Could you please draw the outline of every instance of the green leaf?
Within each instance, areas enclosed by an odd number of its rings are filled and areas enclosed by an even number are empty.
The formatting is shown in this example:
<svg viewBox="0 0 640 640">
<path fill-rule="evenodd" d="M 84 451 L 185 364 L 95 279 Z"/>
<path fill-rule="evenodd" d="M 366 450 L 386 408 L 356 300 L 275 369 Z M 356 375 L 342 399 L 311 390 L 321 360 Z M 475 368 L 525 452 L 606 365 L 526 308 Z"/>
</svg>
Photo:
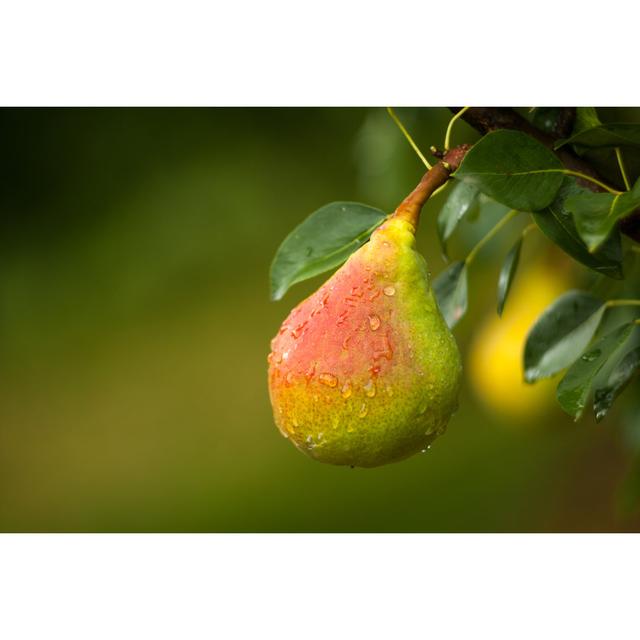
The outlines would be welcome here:
<svg viewBox="0 0 640 640">
<path fill-rule="evenodd" d="M 576 107 L 576 115 L 572 135 L 588 129 L 598 126 L 602 124 L 597 114 L 597 111 L 595 107 Z"/>
<path fill-rule="evenodd" d="M 531 383 L 541 379 L 550 377 L 567 367 L 579 357 L 593 337 L 599 325 L 606 307 L 602 302 L 590 294 L 576 290 L 567 292 L 554 301 L 540 316 L 530 330 L 525 343 L 524 358 L 525 381 Z"/>
<path fill-rule="evenodd" d="M 574 178 L 565 178 L 561 187 L 554 201 L 544 210 L 532 213 L 534 220 L 543 233 L 569 255 L 582 264 L 597 272 L 615 279 L 623 279 L 622 264 L 623 259 L 620 235 L 615 230 L 596 252 L 591 253 L 578 233 L 572 216 L 565 206 L 566 199 L 575 194 L 581 193 L 582 189 L 578 186 Z"/>
<path fill-rule="evenodd" d="M 615 400 L 624 389 L 640 367 L 640 346 L 626 353 L 609 375 L 606 385 L 596 390 L 594 400 L 594 409 L 596 420 L 601 421 L 613 404 Z"/>
<path fill-rule="evenodd" d="M 446 244 L 460 221 L 473 205 L 478 195 L 478 190 L 474 185 L 456 181 L 456 182 L 439 214 L 437 218 L 437 227 L 438 235 L 444 255 L 447 256 L 447 251 Z"/>
<path fill-rule="evenodd" d="M 467 274 L 466 263 L 463 261 L 458 261 L 453 263 L 437 276 L 433 283 L 433 288 L 437 301 L 439 307 L 449 328 L 453 328 L 466 312 L 468 295 L 467 284 Z"/>
<path fill-rule="evenodd" d="M 640 206 L 640 180 L 638 180 L 632 190 L 618 195 L 606 193 L 595 193 L 585 189 L 568 197 L 564 204 L 566 210 L 573 214 L 574 219 L 577 230 L 591 252 L 595 251 L 607 238 L 619 220 L 632 212 Z"/>
<path fill-rule="evenodd" d="M 270 268 L 271 294 L 272 300 L 279 300 L 293 284 L 305 280 L 336 267 L 343 263 L 352 253 L 366 242 L 371 234 L 382 222 L 386 217 L 385 213 L 367 205 L 351 202 L 334 202 L 319 209 L 310 215 L 287 236 L 277 251 Z"/>
<path fill-rule="evenodd" d="M 503 264 L 499 275 L 498 284 L 498 293 L 497 312 L 500 317 L 502 315 L 503 309 L 515 275 L 518 266 L 523 238 L 521 236 L 508 253 Z"/>
<path fill-rule="evenodd" d="M 557 132 L 561 122 L 565 116 L 565 108 L 561 107 L 536 107 L 531 114 L 530 119 L 532 124 L 538 129 L 556 138 L 559 137 Z"/>
<path fill-rule="evenodd" d="M 542 144 L 522 132 L 510 130 L 497 130 L 486 135 L 473 146 L 454 175 L 465 183 L 476 186 L 479 190 L 505 205 L 518 210 L 530 211 L 542 209 L 552 202 L 563 180 L 563 168 L 558 158 Z"/>
<path fill-rule="evenodd" d="M 640 146 L 640 125 L 629 123 L 611 123 L 607 124 L 600 124 L 583 129 L 573 134 L 569 138 L 559 141 L 554 147 L 557 149 L 567 144 L 575 144 L 590 148 L 636 147 Z"/>
<path fill-rule="evenodd" d="M 607 361 L 628 338 L 634 326 L 632 321 L 621 325 L 597 341 L 571 366 L 558 386 L 556 396 L 562 408 L 577 420 L 581 415 L 594 379 L 597 374 Z"/>
</svg>

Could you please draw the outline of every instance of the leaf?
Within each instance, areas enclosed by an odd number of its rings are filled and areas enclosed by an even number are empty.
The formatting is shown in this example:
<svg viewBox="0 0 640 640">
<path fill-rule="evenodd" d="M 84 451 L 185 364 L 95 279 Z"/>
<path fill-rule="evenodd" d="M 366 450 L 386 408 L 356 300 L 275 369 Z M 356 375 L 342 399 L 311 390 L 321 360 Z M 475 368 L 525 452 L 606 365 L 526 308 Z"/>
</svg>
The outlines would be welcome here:
<svg viewBox="0 0 640 640">
<path fill-rule="evenodd" d="M 456 181 L 456 183 L 437 217 L 437 227 L 438 235 L 444 255 L 447 256 L 447 251 L 446 244 L 460 221 L 473 205 L 478 195 L 478 190 L 474 185 Z"/>
<path fill-rule="evenodd" d="M 595 193 L 585 189 L 567 198 L 564 204 L 566 210 L 572 212 L 577 230 L 591 252 L 595 251 L 606 239 L 616 225 L 617 221 L 629 214 L 640 206 L 640 180 L 638 180 L 632 190 L 618 195 L 606 193 Z"/>
<path fill-rule="evenodd" d="M 576 107 L 576 116 L 572 134 L 575 134 L 602 124 L 600 120 L 595 107 Z"/>
<path fill-rule="evenodd" d="M 543 233 L 569 255 L 582 264 L 597 272 L 615 279 L 622 279 L 622 251 L 619 233 L 614 231 L 598 250 L 591 253 L 578 233 L 572 216 L 565 206 L 565 202 L 567 198 L 582 191 L 573 178 L 565 178 L 561 187 L 554 201 L 545 209 L 539 212 L 533 212 L 534 220 Z"/>
<path fill-rule="evenodd" d="M 576 290 L 567 292 L 554 301 L 539 317 L 528 332 L 524 352 L 524 380 L 529 383 L 552 376 L 574 362 L 587 346 L 593 337 L 599 325 L 606 307 L 602 302 L 590 294 Z"/>
<path fill-rule="evenodd" d="M 293 284 L 310 278 L 340 265 L 357 249 L 366 242 L 371 234 L 382 222 L 386 217 L 385 213 L 375 208 L 362 204 L 351 202 L 334 202 L 322 207 L 310 215 L 287 236 L 278 249 L 271 265 L 270 274 L 272 300 L 279 300 Z"/>
<path fill-rule="evenodd" d="M 600 124 L 583 129 L 573 134 L 568 138 L 557 142 L 554 148 L 557 149 L 567 144 L 575 144 L 590 148 L 634 147 L 640 146 L 640 125 L 631 123 L 610 123 L 606 124 Z"/>
<path fill-rule="evenodd" d="M 497 313 L 501 317 L 507 297 L 509 292 L 518 266 L 523 239 L 521 236 L 510 250 L 506 257 L 501 269 L 498 280 L 498 294 Z"/>
<path fill-rule="evenodd" d="M 594 378 L 607 361 L 628 338 L 634 326 L 634 322 L 628 322 L 621 325 L 597 341 L 571 366 L 558 386 L 556 395 L 562 409 L 577 420 L 582 413 Z"/>
<path fill-rule="evenodd" d="M 558 158 L 542 144 L 522 132 L 510 130 L 497 130 L 486 135 L 473 146 L 454 175 L 465 183 L 473 185 L 499 202 L 514 209 L 529 211 L 542 209 L 552 202 L 563 180 L 563 168 Z"/>
<path fill-rule="evenodd" d="M 613 404 L 615 400 L 624 389 L 632 378 L 634 374 L 640 367 L 640 346 L 626 353 L 609 375 L 606 385 L 596 390 L 594 400 L 594 411 L 597 422 L 600 422 L 604 417 Z"/>
<path fill-rule="evenodd" d="M 453 263 L 437 276 L 433 283 L 433 288 L 437 301 L 439 307 L 449 328 L 453 328 L 466 312 L 468 292 L 467 287 L 467 274 L 466 263 L 463 261 L 458 261 Z"/>
<path fill-rule="evenodd" d="M 566 117 L 565 108 L 561 107 L 536 107 L 532 113 L 530 119 L 532 124 L 538 129 L 556 138 L 559 137 L 558 131 Z"/>
</svg>

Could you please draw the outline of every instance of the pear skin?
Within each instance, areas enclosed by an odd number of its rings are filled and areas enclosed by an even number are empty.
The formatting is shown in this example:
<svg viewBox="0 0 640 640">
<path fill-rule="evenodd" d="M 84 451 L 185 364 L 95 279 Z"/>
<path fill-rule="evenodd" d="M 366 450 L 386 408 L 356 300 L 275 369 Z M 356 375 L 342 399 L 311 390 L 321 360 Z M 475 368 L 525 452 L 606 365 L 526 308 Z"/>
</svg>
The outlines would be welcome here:
<svg viewBox="0 0 640 640">
<path fill-rule="evenodd" d="M 339 465 L 373 467 L 401 460 L 427 448 L 446 428 L 450 417 L 456 409 L 461 375 L 461 360 L 457 345 L 439 310 L 430 285 L 430 278 L 425 260 L 415 249 L 415 217 L 395 214 L 387 219 L 329 280 L 291 312 L 272 341 L 269 357 L 269 390 L 275 421 L 281 433 L 299 449 L 318 461 Z"/>
</svg>

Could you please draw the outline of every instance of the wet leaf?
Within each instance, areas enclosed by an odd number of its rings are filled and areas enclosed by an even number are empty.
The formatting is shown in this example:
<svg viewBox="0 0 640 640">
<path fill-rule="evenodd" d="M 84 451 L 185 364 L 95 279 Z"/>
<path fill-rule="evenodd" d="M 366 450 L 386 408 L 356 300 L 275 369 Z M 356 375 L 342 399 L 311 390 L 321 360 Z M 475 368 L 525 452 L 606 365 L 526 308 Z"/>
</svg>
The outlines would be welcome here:
<svg viewBox="0 0 640 640">
<path fill-rule="evenodd" d="M 559 297 L 542 313 L 530 330 L 525 343 L 524 360 L 525 381 L 531 383 L 541 379 L 550 377 L 567 367 L 577 359 L 592 339 L 600 323 L 606 307 L 600 300 L 585 292 L 572 290 Z"/>
<path fill-rule="evenodd" d="M 436 277 L 433 283 L 433 289 L 440 309 L 449 327 L 453 328 L 466 312 L 468 295 L 467 284 L 467 274 L 466 263 L 463 261 L 458 261 L 453 263 Z"/>
<path fill-rule="evenodd" d="M 602 420 L 613 404 L 615 400 L 625 388 L 640 367 L 640 346 L 626 353 L 610 374 L 606 383 L 602 388 L 596 389 L 594 399 L 594 411 L 597 422 Z"/>
<path fill-rule="evenodd" d="M 558 158 L 550 150 L 533 138 L 521 132 L 510 130 L 497 130 L 486 135 L 467 153 L 460 167 L 455 173 L 456 178 L 474 186 L 499 202 L 511 208 L 526 211 L 541 210 L 552 202 L 563 180 L 563 168 Z"/>
<path fill-rule="evenodd" d="M 498 280 L 498 292 L 497 313 L 501 317 L 505 303 L 513 281 L 518 266 L 523 239 L 521 235 L 507 255 L 501 269 Z"/>
<path fill-rule="evenodd" d="M 339 266 L 356 250 L 368 240 L 371 234 L 382 222 L 386 216 L 385 212 L 366 205 L 352 202 L 334 202 L 323 207 L 311 214 L 287 236 L 278 249 L 271 265 L 270 274 L 272 300 L 279 300 L 292 285 Z"/>
<path fill-rule="evenodd" d="M 568 197 L 564 202 L 565 209 L 573 215 L 577 231 L 586 244 L 590 252 L 594 251 L 605 241 L 616 225 L 619 219 L 623 218 L 640 206 L 640 180 L 638 180 L 632 190 L 618 195 L 607 193 L 595 193 L 588 190 L 583 190 Z"/>
<path fill-rule="evenodd" d="M 446 244 L 460 221 L 473 205 L 478 195 L 478 190 L 474 185 L 456 181 L 450 194 L 438 215 L 437 222 L 437 227 L 438 235 L 444 255 L 447 256 L 447 249 Z"/>
<path fill-rule="evenodd" d="M 552 203 L 542 211 L 533 213 L 534 220 L 543 233 L 569 255 L 582 264 L 599 273 L 615 279 L 622 279 L 622 262 L 623 258 L 620 235 L 617 230 L 613 231 L 609 237 L 595 252 L 591 253 L 577 231 L 572 215 L 566 208 L 565 203 L 568 197 L 584 192 L 573 178 L 565 178 L 560 190 Z"/>
<path fill-rule="evenodd" d="M 577 420 L 582 413 L 595 376 L 607 361 L 628 338 L 634 326 L 634 322 L 628 322 L 621 325 L 597 341 L 571 366 L 558 386 L 556 395 L 559 403 L 565 412 L 572 416 Z"/>
</svg>

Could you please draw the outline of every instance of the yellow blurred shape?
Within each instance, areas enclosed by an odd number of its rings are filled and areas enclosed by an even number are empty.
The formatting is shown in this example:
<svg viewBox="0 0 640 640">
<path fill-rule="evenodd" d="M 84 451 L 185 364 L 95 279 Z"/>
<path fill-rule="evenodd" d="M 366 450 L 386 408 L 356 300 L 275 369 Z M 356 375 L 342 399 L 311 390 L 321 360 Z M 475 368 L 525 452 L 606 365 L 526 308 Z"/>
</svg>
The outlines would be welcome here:
<svg viewBox="0 0 640 640">
<path fill-rule="evenodd" d="M 528 331 L 541 312 L 569 287 L 566 276 L 546 264 L 541 263 L 528 266 L 522 265 L 516 275 L 501 318 L 494 311 L 489 314 L 476 333 L 469 351 L 468 364 L 469 377 L 474 390 L 483 403 L 501 417 L 527 421 L 540 416 L 554 402 L 556 379 L 544 380 L 530 386 L 523 381 L 523 350 Z"/>
</svg>

